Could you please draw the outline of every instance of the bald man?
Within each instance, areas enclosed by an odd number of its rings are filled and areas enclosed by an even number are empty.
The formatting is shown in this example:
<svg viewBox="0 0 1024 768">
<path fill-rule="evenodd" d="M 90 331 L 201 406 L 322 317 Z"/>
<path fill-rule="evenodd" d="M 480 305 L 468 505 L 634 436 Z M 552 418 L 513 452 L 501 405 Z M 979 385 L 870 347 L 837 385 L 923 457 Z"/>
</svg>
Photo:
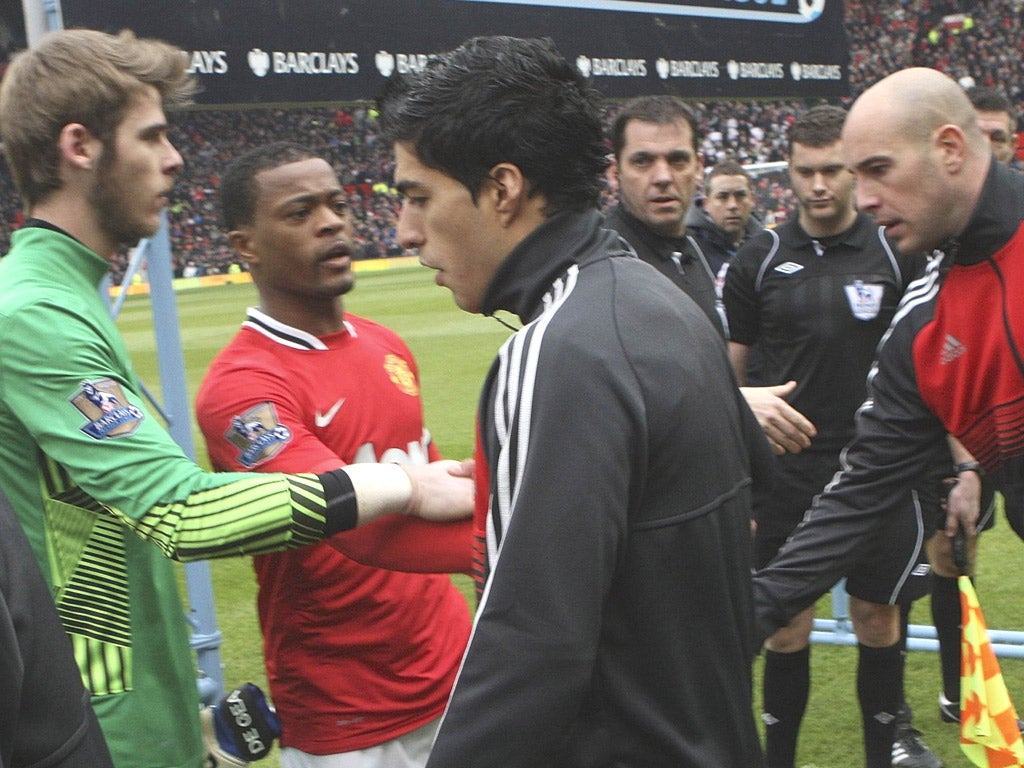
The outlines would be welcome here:
<svg viewBox="0 0 1024 768">
<path fill-rule="evenodd" d="M 995 161 L 971 103 L 956 82 L 934 69 L 912 68 L 890 75 L 863 93 L 852 106 L 843 131 L 844 158 L 857 177 L 857 208 L 872 214 L 904 253 L 938 251 L 923 277 L 911 283 L 891 329 L 883 340 L 853 441 L 846 448 L 843 466 L 776 557 L 754 577 L 759 633 L 769 636 L 823 594 L 876 544 L 882 516 L 904 508 L 896 502 L 908 487 L 921 488 L 937 467 L 950 470 L 946 431 L 958 438 L 998 487 L 1020 496 L 1024 480 L 1024 303 L 1016 300 L 1024 291 L 1024 176 Z"/>
</svg>

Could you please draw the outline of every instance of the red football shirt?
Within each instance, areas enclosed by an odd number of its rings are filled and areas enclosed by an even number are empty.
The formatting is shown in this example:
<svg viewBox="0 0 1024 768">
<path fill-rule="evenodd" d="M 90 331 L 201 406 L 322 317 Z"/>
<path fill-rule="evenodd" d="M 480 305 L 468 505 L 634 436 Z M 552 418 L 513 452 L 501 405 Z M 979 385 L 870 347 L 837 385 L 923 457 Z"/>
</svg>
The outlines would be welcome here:
<svg viewBox="0 0 1024 768">
<path fill-rule="evenodd" d="M 389 518 L 334 538 L 328 543 L 253 558 L 259 586 L 258 604 L 271 696 L 285 728 L 281 743 L 314 754 L 331 754 L 374 746 L 422 726 L 442 714 L 469 635 L 470 619 L 466 602 L 446 573 L 415 573 L 390 570 L 362 563 L 373 562 L 425 570 L 430 568 L 469 571 L 471 556 L 470 522 L 438 527 L 408 518 Z M 394 332 L 366 319 L 346 314 L 346 331 L 319 338 L 278 322 L 252 308 L 242 329 L 211 364 L 197 398 L 197 416 L 207 442 L 211 462 L 220 470 L 323 472 L 351 462 L 419 463 L 441 458 L 424 427 L 417 370 L 410 351 Z M 446 546 L 437 549 L 421 536 L 394 537 L 408 526 L 427 530 Z M 348 541 L 361 562 L 341 554 Z"/>
</svg>

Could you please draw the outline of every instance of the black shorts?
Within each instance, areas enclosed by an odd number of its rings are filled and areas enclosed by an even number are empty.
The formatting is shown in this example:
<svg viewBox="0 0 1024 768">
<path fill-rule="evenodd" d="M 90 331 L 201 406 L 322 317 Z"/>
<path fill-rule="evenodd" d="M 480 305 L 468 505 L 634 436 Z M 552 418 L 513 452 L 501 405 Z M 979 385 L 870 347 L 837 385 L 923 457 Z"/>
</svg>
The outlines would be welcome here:
<svg viewBox="0 0 1024 768">
<path fill-rule="evenodd" d="M 927 492 L 907 491 L 901 508 L 885 515 L 869 540 L 860 547 L 861 556 L 847 574 L 846 591 L 852 596 L 875 604 L 907 604 L 928 594 L 930 585 L 930 567 L 924 547 L 925 540 L 933 531 L 928 521 L 933 520 L 939 507 L 938 488 Z M 754 508 L 757 525 L 754 541 L 754 565 L 760 569 L 772 559 L 802 519 L 812 502 L 833 477 L 838 468 L 835 459 L 812 459 L 802 462 L 786 461 L 770 494 L 756 495 Z"/>
</svg>

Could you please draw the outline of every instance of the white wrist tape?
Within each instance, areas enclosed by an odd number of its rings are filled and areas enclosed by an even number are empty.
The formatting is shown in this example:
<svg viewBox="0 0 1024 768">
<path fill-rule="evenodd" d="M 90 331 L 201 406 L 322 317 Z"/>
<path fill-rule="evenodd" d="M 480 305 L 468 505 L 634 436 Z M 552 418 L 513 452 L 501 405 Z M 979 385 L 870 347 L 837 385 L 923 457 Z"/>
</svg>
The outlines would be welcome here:
<svg viewBox="0 0 1024 768">
<path fill-rule="evenodd" d="M 384 514 L 406 512 L 412 499 L 413 487 L 410 477 L 400 466 L 393 464 L 356 463 L 344 466 L 345 471 L 348 475 L 356 492 L 359 519 L 361 523 L 371 521 Z"/>
</svg>

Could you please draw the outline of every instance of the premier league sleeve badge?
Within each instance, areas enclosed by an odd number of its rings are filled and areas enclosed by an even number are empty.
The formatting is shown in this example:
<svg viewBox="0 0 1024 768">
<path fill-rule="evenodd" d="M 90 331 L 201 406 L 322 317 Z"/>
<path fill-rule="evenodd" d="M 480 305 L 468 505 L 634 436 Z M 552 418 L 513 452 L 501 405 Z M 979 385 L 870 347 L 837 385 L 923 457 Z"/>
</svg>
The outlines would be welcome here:
<svg viewBox="0 0 1024 768">
<path fill-rule="evenodd" d="M 127 436 L 134 433 L 145 417 L 142 410 L 128 401 L 120 385 L 109 377 L 93 381 L 83 380 L 79 390 L 69 401 L 89 422 L 80 428 L 84 433 L 97 440 Z"/>
<path fill-rule="evenodd" d="M 238 461 L 246 468 L 251 468 L 276 455 L 291 439 L 291 431 L 284 425 L 279 423 L 273 403 L 265 402 L 257 405 L 243 414 L 233 416 L 228 430 L 225 434 L 225 438 L 239 449 Z"/>
</svg>

